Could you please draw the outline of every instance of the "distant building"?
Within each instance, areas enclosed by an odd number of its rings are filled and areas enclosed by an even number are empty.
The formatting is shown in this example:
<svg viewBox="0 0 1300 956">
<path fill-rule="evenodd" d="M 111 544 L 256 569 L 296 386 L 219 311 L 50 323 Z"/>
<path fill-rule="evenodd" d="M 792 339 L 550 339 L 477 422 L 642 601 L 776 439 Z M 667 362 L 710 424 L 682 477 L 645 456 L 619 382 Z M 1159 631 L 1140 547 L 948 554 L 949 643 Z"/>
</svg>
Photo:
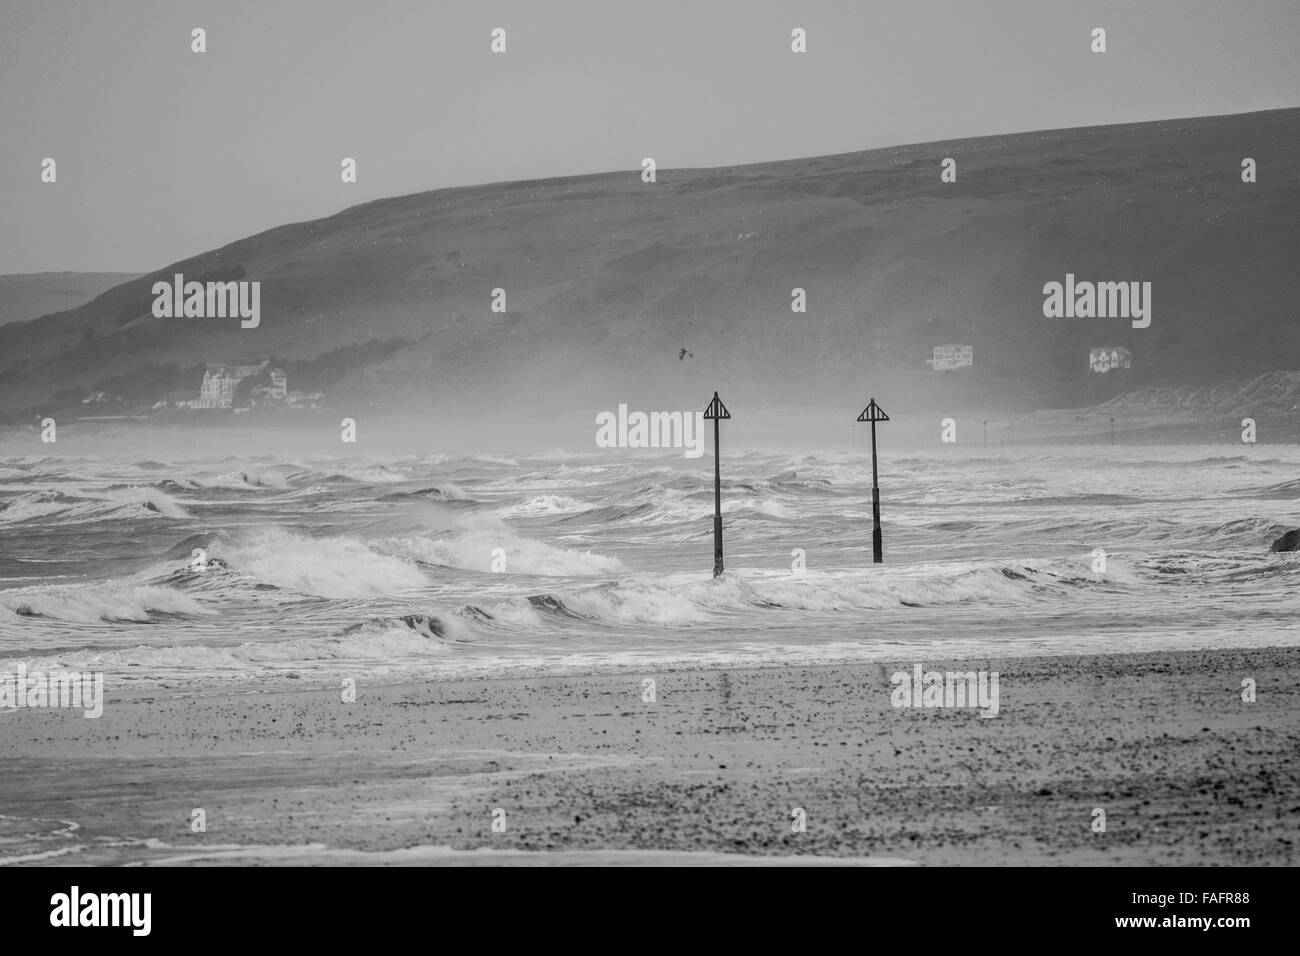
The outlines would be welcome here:
<svg viewBox="0 0 1300 956">
<path fill-rule="evenodd" d="M 926 360 L 926 364 L 931 364 L 934 371 L 958 369 L 962 367 L 973 366 L 973 347 L 969 345 L 942 345 L 933 347 L 933 358 Z"/>
<path fill-rule="evenodd" d="M 280 368 L 273 368 L 267 373 L 270 380 L 269 383 L 256 386 L 251 390 L 254 401 L 262 404 L 281 403 L 286 402 L 288 395 L 286 374 Z"/>
<path fill-rule="evenodd" d="M 287 398 L 287 377 L 283 370 L 279 368 L 273 368 L 268 373 L 271 383 L 269 387 L 269 396 L 272 400 L 279 401 L 285 401 Z"/>
<path fill-rule="evenodd" d="M 240 365 L 210 364 L 206 366 L 203 380 L 198 398 L 190 406 L 196 408 L 232 408 L 237 384 L 244 379 L 262 372 L 270 362 L 265 360 L 258 365 Z M 284 382 L 284 373 L 278 369 L 281 381 Z"/>
<path fill-rule="evenodd" d="M 1092 372 L 1105 373 L 1114 369 L 1131 369 L 1132 353 L 1127 348 L 1119 347 L 1095 347 L 1090 350 L 1089 367 Z"/>
<path fill-rule="evenodd" d="M 206 367 L 199 395 L 193 407 L 200 408 L 232 408 L 235 387 L 238 381 L 227 366 L 210 365 Z"/>
</svg>

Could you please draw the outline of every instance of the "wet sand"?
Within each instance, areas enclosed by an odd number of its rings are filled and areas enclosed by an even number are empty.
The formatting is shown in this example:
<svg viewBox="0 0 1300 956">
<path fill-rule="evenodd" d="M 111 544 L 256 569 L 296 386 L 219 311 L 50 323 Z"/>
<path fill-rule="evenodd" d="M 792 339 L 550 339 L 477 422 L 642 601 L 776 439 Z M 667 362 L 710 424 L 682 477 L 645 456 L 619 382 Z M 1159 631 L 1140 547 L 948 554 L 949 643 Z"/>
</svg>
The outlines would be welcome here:
<svg viewBox="0 0 1300 956">
<path fill-rule="evenodd" d="M 1300 648 L 922 662 L 928 670 L 994 669 L 1001 675 L 999 716 L 982 720 L 974 709 L 895 709 L 889 675 L 917 663 L 686 670 L 357 686 L 357 701 L 344 704 L 338 685 L 249 691 L 119 692 L 108 674 L 104 716 L 90 721 L 77 711 L 21 709 L 0 714 L 0 856 L 29 863 L 626 864 L 681 864 L 837 862 L 871 864 L 1296 864 L 1300 824 Z M 1257 702 L 1242 702 L 1241 683 L 1247 676 L 1257 680 Z M 792 832 L 795 807 L 806 811 L 806 831 Z M 1094 808 L 1105 810 L 1105 833 L 1093 832 Z M 191 829 L 194 809 L 204 810 L 206 832 Z M 656 681 L 656 701 L 643 701 L 644 679 Z M 492 830 L 496 809 L 504 810 L 505 832 Z"/>
</svg>

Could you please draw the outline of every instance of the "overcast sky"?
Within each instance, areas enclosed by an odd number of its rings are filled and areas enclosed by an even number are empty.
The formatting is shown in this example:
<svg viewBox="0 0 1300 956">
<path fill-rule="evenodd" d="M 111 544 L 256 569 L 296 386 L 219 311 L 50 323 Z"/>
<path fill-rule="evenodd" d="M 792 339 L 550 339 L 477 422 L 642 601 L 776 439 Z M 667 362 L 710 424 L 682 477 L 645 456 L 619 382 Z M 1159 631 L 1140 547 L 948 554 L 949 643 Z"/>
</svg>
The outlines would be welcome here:
<svg viewBox="0 0 1300 956">
<path fill-rule="evenodd" d="M 840 2 L 753 0 L 466 0 L 256 0 L 67 2 L 63 0 L 0 1 L 0 271 L 146 271 L 280 224 L 319 217 L 371 199 L 455 185 L 625 169 L 635 174 L 644 155 L 663 167 L 732 164 L 995 133 L 1300 106 L 1300 0 L 847 0 Z M 1090 31 L 1098 25 L 1108 30 L 1108 53 L 1090 53 Z M 359 183 L 340 183 L 341 158 L 357 158 Z M 507 54 L 489 52 L 491 28 L 507 30 Z M 808 53 L 790 53 L 790 30 L 807 30 Z M 194 26 L 207 29 L 207 54 L 189 51 Z M 40 182 L 41 160 L 57 159 L 57 184 Z"/>
</svg>

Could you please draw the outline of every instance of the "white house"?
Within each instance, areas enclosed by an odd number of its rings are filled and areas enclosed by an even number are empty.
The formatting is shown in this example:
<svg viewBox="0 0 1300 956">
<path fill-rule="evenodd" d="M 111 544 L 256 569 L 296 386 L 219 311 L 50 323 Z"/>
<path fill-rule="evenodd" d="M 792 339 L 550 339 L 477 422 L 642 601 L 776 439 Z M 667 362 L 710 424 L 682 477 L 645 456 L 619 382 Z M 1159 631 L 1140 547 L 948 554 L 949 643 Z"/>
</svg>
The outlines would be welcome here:
<svg viewBox="0 0 1300 956">
<path fill-rule="evenodd" d="M 973 366 L 973 347 L 969 345 L 942 345 L 933 347 L 933 358 L 926 360 L 926 364 L 931 364 L 934 371 L 958 369 L 962 367 Z"/>
<path fill-rule="evenodd" d="M 207 365 L 198 398 L 191 406 L 197 408 L 232 408 L 237 384 L 245 378 L 259 373 L 266 368 L 268 360 L 256 365 Z M 278 370 L 282 384 L 284 381 L 284 373 Z"/>
<path fill-rule="evenodd" d="M 1131 351 L 1123 347 L 1095 347 L 1090 350 L 1089 363 L 1090 370 L 1099 373 L 1105 373 L 1113 369 L 1131 369 L 1132 355 Z"/>
</svg>

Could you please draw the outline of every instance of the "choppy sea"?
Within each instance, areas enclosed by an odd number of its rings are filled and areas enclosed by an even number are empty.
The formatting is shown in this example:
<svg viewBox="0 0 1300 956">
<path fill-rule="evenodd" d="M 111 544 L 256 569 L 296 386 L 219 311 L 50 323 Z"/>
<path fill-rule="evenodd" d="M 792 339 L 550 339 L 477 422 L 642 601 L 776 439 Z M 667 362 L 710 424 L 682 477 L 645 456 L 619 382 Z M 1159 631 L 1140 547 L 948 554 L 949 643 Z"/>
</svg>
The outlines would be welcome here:
<svg viewBox="0 0 1300 956">
<path fill-rule="evenodd" d="M 1023 448 L 897 455 L 881 462 L 885 564 L 872 565 L 870 460 L 860 454 L 726 456 L 722 484 L 727 573 L 712 578 L 713 459 L 612 453 L 325 459 L 232 458 L 179 460 L 24 458 L 0 460 L 0 667 L 104 671 L 107 687 L 356 678 L 401 680 L 685 664 L 712 665 L 1281 645 L 1300 642 L 1300 554 L 1269 553 L 1269 543 L 1300 522 L 1300 448 Z"/>
</svg>

